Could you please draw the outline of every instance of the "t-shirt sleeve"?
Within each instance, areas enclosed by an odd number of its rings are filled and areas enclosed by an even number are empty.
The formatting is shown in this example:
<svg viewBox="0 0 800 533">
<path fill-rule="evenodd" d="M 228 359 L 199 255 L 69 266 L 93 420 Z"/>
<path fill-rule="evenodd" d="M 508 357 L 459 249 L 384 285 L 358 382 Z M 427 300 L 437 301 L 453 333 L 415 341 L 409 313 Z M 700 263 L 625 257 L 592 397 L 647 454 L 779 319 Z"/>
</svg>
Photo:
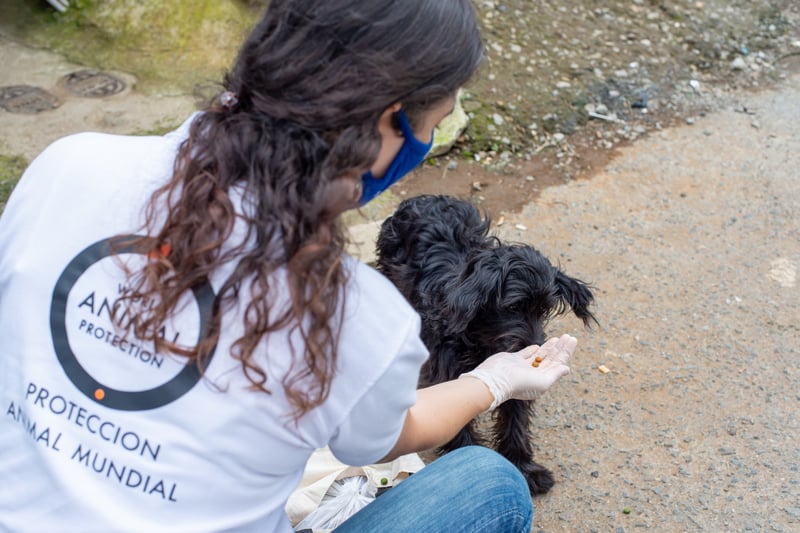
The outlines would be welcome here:
<svg viewBox="0 0 800 533">
<path fill-rule="evenodd" d="M 428 356 L 428 352 L 419 337 L 418 320 L 413 327 L 409 327 L 404 340 L 396 356 L 374 383 L 360 399 L 337 429 L 329 444 L 330 449 L 339 460 L 348 465 L 357 466 L 375 463 L 391 451 L 400 435 L 408 409 L 416 403 L 416 392 L 420 369 Z"/>
</svg>

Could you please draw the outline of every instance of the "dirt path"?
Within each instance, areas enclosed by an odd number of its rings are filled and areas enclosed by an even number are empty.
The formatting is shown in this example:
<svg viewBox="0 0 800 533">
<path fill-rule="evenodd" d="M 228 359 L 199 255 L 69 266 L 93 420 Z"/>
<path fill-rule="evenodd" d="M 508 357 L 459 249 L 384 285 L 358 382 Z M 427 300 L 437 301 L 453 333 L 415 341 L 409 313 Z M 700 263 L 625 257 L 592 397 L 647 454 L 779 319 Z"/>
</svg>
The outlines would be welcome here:
<svg viewBox="0 0 800 533">
<path fill-rule="evenodd" d="M 601 327 L 585 333 L 574 322 L 560 322 L 550 330 L 572 332 L 582 340 L 571 375 L 538 404 L 538 460 L 554 469 L 559 482 L 550 494 L 536 499 L 535 531 L 557 532 L 678 531 L 800 531 L 800 416 L 800 341 L 797 272 L 800 262 L 800 78 L 795 75 L 770 92 L 735 96 L 727 109 L 699 118 L 694 125 L 665 129 L 624 148 L 590 177 L 557 186 L 542 185 L 536 198 L 522 209 L 504 214 L 504 224 L 498 228 L 507 238 L 533 243 L 573 274 L 595 283 Z M 193 99 L 185 96 L 142 96 L 131 90 L 100 100 L 69 95 L 58 80 L 79 68 L 46 51 L 32 50 L 0 37 L 0 85 L 29 84 L 43 87 L 62 99 L 62 106 L 45 114 L 25 115 L 0 112 L 1 151 L 31 158 L 53 140 L 67 133 L 90 129 L 124 133 L 153 131 L 174 125 L 194 109 Z M 364 243 L 371 243 L 375 222 L 357 223 L 353 229 Z M 449 172 L 463 176 L 473 168 L 462 163 Z M 526 176 L 513 174 L 504 179 L 523 181 Z"/>
<path fill-rule="evenodd" d="M 596 284 L 601 328 L 587 333 L 571 322 L 552 327 L 552 332 L 570 331 L 581 340 L 571 376 L 540 402 L 537 415 L 539 460 L 556 469 L 559 482 L 550 494 L 536 500 L 535 532 L 685 531 L 800 531 L 800 326 L 800 294 L 797 279 L 800 257 L 800 77 L 795 76 L 774 91 L 738 97 L 730 109 L 709 115 L 692 126 L 669 129 L 623 150 L 604 170 L 591 179 L 549 189 L 501 227 L 509 238 L 534 243 L 573 274 Z"/>
</svg>

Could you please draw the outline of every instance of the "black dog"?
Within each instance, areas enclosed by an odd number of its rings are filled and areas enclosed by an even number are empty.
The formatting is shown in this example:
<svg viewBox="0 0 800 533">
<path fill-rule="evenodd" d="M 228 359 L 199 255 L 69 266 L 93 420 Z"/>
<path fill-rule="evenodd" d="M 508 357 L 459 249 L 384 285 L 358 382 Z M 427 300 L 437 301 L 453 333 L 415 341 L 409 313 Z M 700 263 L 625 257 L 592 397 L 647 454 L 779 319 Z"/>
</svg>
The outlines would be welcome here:
<svg viewBox="0 0 800 533">
<path fill-rule="evenodd" d="M 393 282 L 422 317 L 422 338 L 432 355 L 422 370 L 420 385 L 426 386 L 453 379 L 473 369 L 488 357 L 499 352 L 513 352 L 532 344 L 540 345 L 546 340 L 544 328 L 550 319 L 571 309 L 587 328 L 595 318 L 588 308 L 594 298 L 587 284 L 562 272 L 531 246 L 520 244 L 504 244 L 497 237 L 489 235 L 490 220 L 469 202 L 445 196 L 425 195 L 404 200 L 394 214 L 383 222 L 377 242 L 377 268 Z M 512 462 L 526 477 L 532 494 L 546 493 L 553 485 L 555 480 L 549 470 L 533 461 L 529 426 L 533 412 L 533 402 L 510 400 L 496 408 L 493 431 L 494 448 Z M 440 450 L 445 452 L 471 444 L 483 444 L 472 423 Z"/>
</svg>

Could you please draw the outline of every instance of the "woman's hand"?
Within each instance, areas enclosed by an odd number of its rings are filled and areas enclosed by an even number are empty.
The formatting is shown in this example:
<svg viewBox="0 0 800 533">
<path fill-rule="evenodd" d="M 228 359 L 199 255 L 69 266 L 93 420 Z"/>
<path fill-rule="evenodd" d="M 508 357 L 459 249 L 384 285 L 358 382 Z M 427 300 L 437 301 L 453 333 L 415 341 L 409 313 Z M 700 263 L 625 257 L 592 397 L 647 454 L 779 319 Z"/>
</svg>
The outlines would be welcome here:
<svg viewBox="0 0 800 533">
<path fill-rule="evenodd" d="M 416 404 L 408 410 L 402 431 L 393 449 L 379 462 L 386 462 L 405 454 L 425 450 L 445 444 L 476 416 L 487 409 L 493 409 L 508 399 L 532 400 L 545 392 L 561 377 L 569 372 L 568 361 L 577 344 L 577 339 L 568 335 L 551 339 L 540 346 L 531 346 L 514 353 L 501 353 L 491 356 L 474 370 L 454 380 L 441 383 L 419 390 Z M 531 366 L 539 357 L 538 367 Z"/>
<path fill-rule="evenodd" d="M 577 345 L 577 339 L 565 334 L 558 338 L 551 338 L 541 346 L 532 345 L 514 353 L 498 353 L 488 358 L 475 369 L 460 376 L 477 378 L 488 387 L 494 398 L 490 410 L 510 399 L 531 400 L 543 394 L 559 379 L 570 372 L 568 362 Z M 538 366 L 533 367 L 534 361 L 538 362 Z"/>
</svg>

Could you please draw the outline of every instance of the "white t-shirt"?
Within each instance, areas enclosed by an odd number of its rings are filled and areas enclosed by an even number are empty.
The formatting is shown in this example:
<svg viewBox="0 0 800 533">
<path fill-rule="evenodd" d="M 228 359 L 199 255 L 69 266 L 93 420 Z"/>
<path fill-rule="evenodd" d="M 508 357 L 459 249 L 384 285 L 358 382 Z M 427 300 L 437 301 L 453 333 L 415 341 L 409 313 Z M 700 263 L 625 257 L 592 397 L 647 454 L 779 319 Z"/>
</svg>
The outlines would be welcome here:
<svg viewBox="0 0 800 533">
<path fill-rule="evenodd" d="M 346 264 L 352 276 L 346 297 L 337 372 L 327 401 L 294 423 L 280 382 L 292 364 L 289 333 L 271 335 L 257 353 L 257 361 L 268 373 L 271 395 L 250 391 L 239 362 L 230 357 L 230 343 L 240 335 L 242 306 L 223 317 L 221 338 L 203 379 L 185 360 L 156 352 L 147 343 L 121 335 L 112 322 L 111 307 L 125 286 L 118 260 L 110 256 L 109 237 L 140 232 L 144 204 L 153 190 L 169 178 L 177 148 L 188 132 L 188 123 L 165 137 L 125 137 L 88 133 L 71 136 L 54 143 L 32 163 L 15 190 L 0 220 L 0 497 L 0 531 L 291 531 L 283 508 L 313 450 L 327 445 L 345 464 L 373 464 L 391 449 L 400 433 L 407 408 L 415 403 L 417 376 L 428 353 L 419 338 L 419 318 L 389 281 L 372 269 L 349 257 Z M 224 272 L 187 296 L 178 316 L 163 327 L 161 334 L 180 343 L 198 339 L 201 321 L 228 272 Z M 148 258 L 116 246 L 117 257 L 132 266 Z"/>
</svg>

